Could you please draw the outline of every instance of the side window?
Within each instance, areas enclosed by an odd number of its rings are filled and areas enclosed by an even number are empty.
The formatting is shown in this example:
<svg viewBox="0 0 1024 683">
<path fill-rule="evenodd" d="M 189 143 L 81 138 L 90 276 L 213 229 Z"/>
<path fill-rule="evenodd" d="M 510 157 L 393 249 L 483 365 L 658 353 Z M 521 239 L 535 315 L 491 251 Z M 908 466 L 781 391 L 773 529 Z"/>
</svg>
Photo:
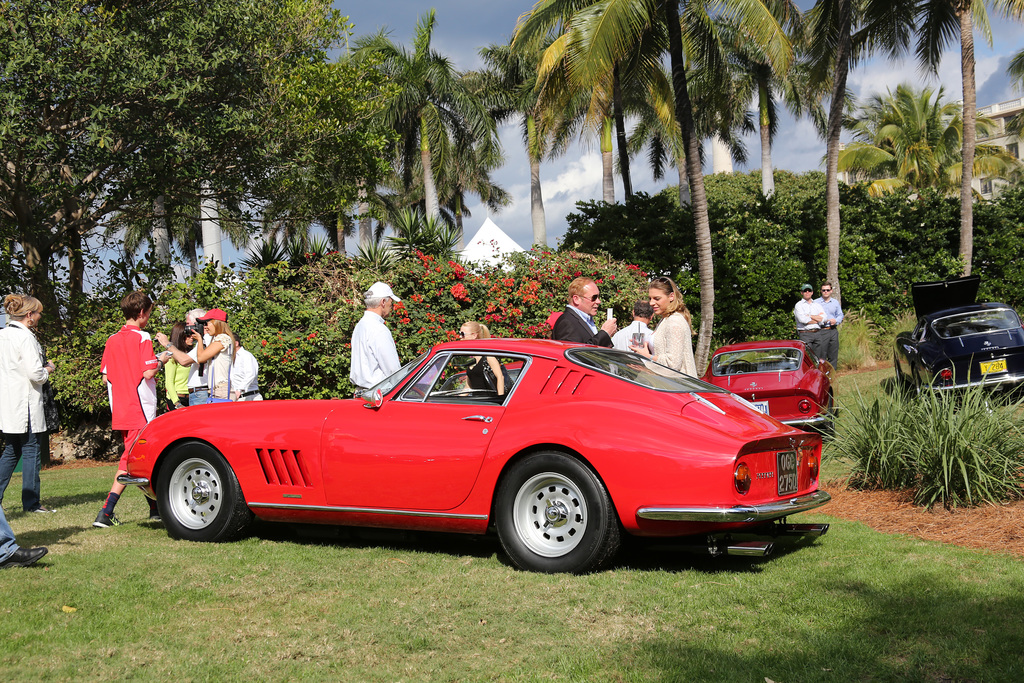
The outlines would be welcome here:
<svg viewBox="0 0 1024 683">
<path fill-rule="evenodd" d="M 525 363 L 523 359 L 512 357 L 459 354 L 449 356 L 432 387 L 427 394 L 425 400 L 432 403 L 483 403 L 499 405 L 503 403 L 518 380 L 519 374 Z"/>
</svg>

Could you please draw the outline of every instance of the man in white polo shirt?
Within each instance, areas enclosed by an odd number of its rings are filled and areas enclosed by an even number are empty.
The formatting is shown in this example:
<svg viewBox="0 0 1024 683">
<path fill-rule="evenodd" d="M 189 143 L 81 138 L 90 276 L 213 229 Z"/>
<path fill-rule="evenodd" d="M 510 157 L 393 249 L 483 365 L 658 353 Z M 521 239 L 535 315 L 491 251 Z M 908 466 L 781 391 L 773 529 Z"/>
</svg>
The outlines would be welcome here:
<svg viewBox="0 0 1024 683">
<path fill-rule="evenodd" d="M 354 329 L 351 343 L 352 349 L 350 379 L 358 388 L 370 388 L 400 369 L 401 365 L 392 334 L 385 324 L 384 319 L 391 313 L 394 303 L 402 301 L 393 292 L 390 286 L 382 282 L 375 282 L 364 295 L 365 313 Z"/>
</svg>

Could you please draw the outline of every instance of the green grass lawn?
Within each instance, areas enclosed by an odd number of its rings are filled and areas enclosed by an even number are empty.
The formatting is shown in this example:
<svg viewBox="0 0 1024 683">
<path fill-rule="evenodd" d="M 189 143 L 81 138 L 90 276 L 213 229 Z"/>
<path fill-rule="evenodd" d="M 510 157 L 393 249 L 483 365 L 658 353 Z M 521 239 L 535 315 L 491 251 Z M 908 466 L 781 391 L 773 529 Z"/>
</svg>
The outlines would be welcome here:
<svg viewBox="0 0 1024 683">
<path fill-rule="evenodd" d="M 812 544 L 783 549 L 767 560 L 713 559 L 668 549 L 627 547 L 615 569 L 588 576 L 528 574 L 508 567 L 493 539 L 427 534 L 344 534 L 331 539 L 295 535 L 289 528 L 265 524 L 244 541 L 221 545 L 171 541 L 161 526 L 145 521 L 146 508 L 138 491 L 128 490 L 117 509 L 124 525 L 104 530 L 90 527 L 115 471 L 108 467 L 43 472 L 43 503 L 59 508 L 53 516 L 20 513 L 20 476 L 13 478 L 7 497 L 10 520 L 21 544 L 50 546 L 50 553 L 37 567 L 0 572 L 0 666 L 7 680 L 225 680 L 476 681 L 480 680 L 657 681 L 1020 681 L 1024 670 L 1024 563 L 1012 557 L 877 533 L 860 524 L 814 514 L 803 521 L 831 521 L 831 532 Z"/>
</svg>

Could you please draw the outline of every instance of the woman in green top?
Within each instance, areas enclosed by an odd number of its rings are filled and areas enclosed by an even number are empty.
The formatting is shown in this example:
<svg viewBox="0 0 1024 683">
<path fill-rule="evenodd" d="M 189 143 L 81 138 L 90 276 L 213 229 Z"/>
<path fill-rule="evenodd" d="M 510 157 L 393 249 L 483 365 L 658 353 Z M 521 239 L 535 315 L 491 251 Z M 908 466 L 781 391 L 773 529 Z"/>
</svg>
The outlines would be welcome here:
<svg viewBox="0 0 1024 683">
<path fill-rule="evenodd" d="M 182 366 L 171 357 L 164 366 L 166 394 L 169 403 L 173 409 L 189 406 L 189 394 L 187 381 L 189 373 L 188 367 Z M 174 323 L 170 337 L 171 343 L 174 347 L 178 348 L 187 354 L 189 346 L 194 343 L 192 337 L 185 334 L 186 326 L 184 322 Z"/>
</svg>

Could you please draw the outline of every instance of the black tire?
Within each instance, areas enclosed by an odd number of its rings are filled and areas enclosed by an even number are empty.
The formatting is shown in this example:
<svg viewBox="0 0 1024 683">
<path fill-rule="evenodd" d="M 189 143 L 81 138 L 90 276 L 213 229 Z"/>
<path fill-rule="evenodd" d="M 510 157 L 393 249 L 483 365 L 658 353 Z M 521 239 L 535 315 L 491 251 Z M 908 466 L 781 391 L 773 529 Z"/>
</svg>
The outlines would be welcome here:
<svg viewBox="0 0 1024 683">
<path fill-rule="evenodd" d="M 180 445 L 167 455 L 161 466 L 156 488 L 159 509 L 164 524 L 170 536 L 174 539 L 210 542 L 230 541 L 240 536 L 253 519 L 253 514 L 246 505 L 237 479 L 227 462 L 216 450 L 205 444 L 192 442 Z"/>
<path fill-rule="evenodd" d="M 574 458 L 558 452 L 539 452 L 530 455 L 513 465 L 500 482 L 495 501 L 496 528 L 501 544 L 512 563 L 520 569 L 546 573 L 570 572 L 581 573 L 597 570 L 609 562 L 617 553 L 621 540 L 619 522 L 612 502 L 602 482 L 591 470 Z"/>
</svg>

